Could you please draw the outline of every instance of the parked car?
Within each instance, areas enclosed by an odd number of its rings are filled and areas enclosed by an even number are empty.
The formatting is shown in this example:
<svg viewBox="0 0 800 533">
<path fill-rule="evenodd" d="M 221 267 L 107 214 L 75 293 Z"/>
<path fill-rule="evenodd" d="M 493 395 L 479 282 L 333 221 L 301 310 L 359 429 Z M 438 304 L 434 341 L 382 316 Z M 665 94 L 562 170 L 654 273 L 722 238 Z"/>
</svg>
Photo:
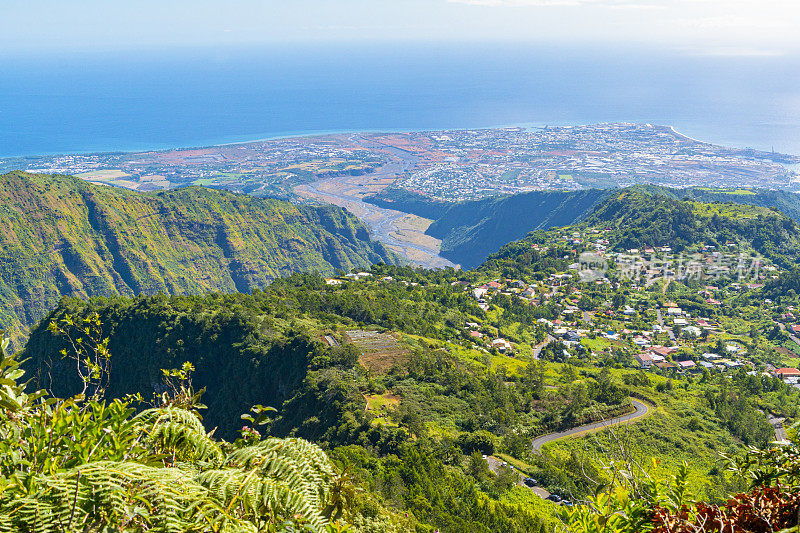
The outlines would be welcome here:
<svg viewBox="0 0 800 533">
<path fill-rule="evenodd" d="M 524 484 L 529 487 L 533 487 L 536 485 L 536 481 L 533 479 L 529 477 L 526 477 L 524 480 Z"/>
<path fill-rule="evenodd" d="M 561 501 L 561 497 L 556 494 L 551 494 L 547 499 L 556 503 L 558 503 Z"/>
</svg>

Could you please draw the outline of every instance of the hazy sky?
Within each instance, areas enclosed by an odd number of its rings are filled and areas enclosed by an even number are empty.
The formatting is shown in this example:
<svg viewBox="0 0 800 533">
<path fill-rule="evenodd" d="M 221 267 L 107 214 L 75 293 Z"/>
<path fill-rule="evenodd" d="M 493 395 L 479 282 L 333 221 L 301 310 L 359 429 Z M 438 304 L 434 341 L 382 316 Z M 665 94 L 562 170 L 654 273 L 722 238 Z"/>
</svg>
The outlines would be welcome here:
<svg viewBox="0 0 800 533">
<path fill-rule="evenodd" d="M 0 53 L 35 50 L 213 45 L 274 42 L 412 40 L 477 41 L 492 40 L 564 43 L 646 44 L 681 49 L 700 54 L 745 55 L 780 54 L 800 49 L 800 0 L 214 0 L 0 0 Z"/>
</svg>

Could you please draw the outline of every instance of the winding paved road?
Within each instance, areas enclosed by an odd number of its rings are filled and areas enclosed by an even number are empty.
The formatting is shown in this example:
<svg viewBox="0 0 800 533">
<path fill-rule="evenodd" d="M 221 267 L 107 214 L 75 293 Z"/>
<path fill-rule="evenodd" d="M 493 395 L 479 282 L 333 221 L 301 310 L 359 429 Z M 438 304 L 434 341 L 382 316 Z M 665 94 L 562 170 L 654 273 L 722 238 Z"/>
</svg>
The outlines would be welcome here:
<svg viewBox="0 0 800 533">
<path fill-rule="evenodd" d="M 547 499 L 551 493 L 541 486 L 528 486 L 523 482 L 524 477 L 521 472 L 517 471 L 518 474 L 516 482 L 517 485 L 524 487 L 530 490 L 535 494 L 543 499 Z M 490 470 L 496 475 L 500 474 L 500 469 L 502 464 L 501 460 L 493 456 L 489 456 L 485 458 Z"/>
<path fill-rule="evenodd" d="M 800 345 L 800 338 L 799 338 L 793 334 L 792 330 L 787 329 L 783 323 L 779 322 L 775 322 L 779 327 L 782 331 L 786 332 L 790 339 L 796 343 L 796 344 Z"/>
<path fill-rule="evenodd" d="M 560 432 L 548 434 L 538 437 L 532 441 L 533 448 L 536 453 L 541 454 L 541 447 L 546 444 L 555 440 L 584 433 L 619 425 L 636 420 L 645 416 L 649 413 L 650 407 L 646 404 L 638 400 L 631 398 L 631 402 L 635 409 L 632 413 L 576 427 Z"/>
<path fill-rule="evenodd" d="M 548 333 L 546 340 L 541 343 L 537 345 L 533 348 L 532 353 L 534 359 L 539 359 L 541 351 L 548 345 L 553 341 L 557 339 Z"/>
</svg>

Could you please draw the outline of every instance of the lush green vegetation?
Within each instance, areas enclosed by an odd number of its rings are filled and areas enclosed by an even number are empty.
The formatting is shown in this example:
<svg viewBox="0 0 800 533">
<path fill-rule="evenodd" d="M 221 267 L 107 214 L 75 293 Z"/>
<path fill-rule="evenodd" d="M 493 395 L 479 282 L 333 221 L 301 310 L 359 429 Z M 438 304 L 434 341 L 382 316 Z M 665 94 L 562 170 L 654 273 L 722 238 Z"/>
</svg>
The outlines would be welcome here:
<svg viewBox="0 0 800 533">
<path fill-rule="evenodd" d="M 63 399 L 40 392 L 26 393 L 17 359 L 4 353 L 9 341 L 0 344 L 0 532 L 162 531 L 167 532 L 338 532 L 350 530 L 346 522 L 357 523 L 362 531 L 394 531 L 408 521 L 382 508 L 373 507 L 369 517 L 355 511 L 361 498 L 349 475 L 340 471 L 319 447 L 301 439 L 262 439 L 254 425 L 243 426 L 240 437 L 230 442 L 215 439 L 204 429 L 198 411 L 204 408 L 191 384 L 191 364 L 164 373 L 168 387 L 152 406 L 137 410 L 141 397 L 102 400 L 103 370 L 84 375 L 85 393 Z M 81 352 L 89 358 L 108 356 L 106 352 Z M 244 415 L 255 425 L 261 417 Z"/>
<path fill-rule="evenodd" d="M 665 196 L 647 194 L 636 190 L 626 190 L 615 195 L 603 203 L 586 219 L 585 224 L 594 226 L 609 225 L 614 229 L 611 239 L 615 247 L 625 249 L 669 245 L 677 252 L 694 250 L 703 245 L 712 245 L 721 250 L 730 242 L 743 251 L 753 250 L 785 267 L 795 264 L 800 252 L 800 229 L 795 221 L 770 208 L 737 204 L 704 203 L 671 199 Z"/>
<path fill-rule="evenodd" d="M 141 420 L 170 405 L 190 368 L 194 385 L 204 390 L 201 433 L 225 455 L 237 446 L 273 446 L 280 439 L 302 439 L 322 446 L 331 462 L 331 477 L 361 488 L 340 511 L 316 504 L 301 513 L 318 530 L 338 518 L 357 531 L 481 532 L 502 531 L 551 531 L 565 528 L 545 491 L 588 505 L 561 515 L 575 531 L 636 531 L 655 527 L 654 518 L 669 516 L 689 524 L 697 515 L 680 515 L 690 493 L 710 507 L 747 488 L 742 472 L 727 470 L 720 459 L 768 451 L 776 431 L 768 420 L 785 419 L 786 426 L 800 418 L 800 391 L 766 371 L 790 358 L 787 311 L 798 305 L 796 271 L 771 271 L 750 288 L 729 275 L 708 285 L 700 280 L 658 279 L 648 285 L 621 278 L 614 266 L 605 273 L 611 278 L 585 283 L 571 269 L 583 250 L 601 240 L 611 250 L 665 243 L 691 252 L 734 243 L 743 251 L 760 251 L 779 265 L 795 255 L 795 223 L 768 208 L 735 204 L 709 204 L 625 190 L 610 195 L 582 224 L 534 233 L 501 249 L 475 271 L 427 270 L 375 264 L 366 276 L 341 276 L 332 284 L 318 274 L 293 274 L 249 293 L 64 299 L 33 331 L 23 354 L 34 385 L 62 398 L 79 398 L 68 406 L 77 413 L 122 401 L 127 421 Z M 631 412 L 631 397 L 649 403 L 649 415 L 632 423 L 549 443 L 537 454 L 532 438 Z M 665 366 L 643 370 L 635 358 L 644 344 L 666 350 Z M 286 516 L 270 509 L 224 519 L 263 520 L 254 527 L 276 527 Z M 679 314 L 704 328 L 691 336 L 661 315 L 679 306 Z M 200 484 L 207 459 L 198 455 L 186 459 Z M 730 362 L 685 370 L 673 362 L 708 360 Z M 247 414 L 273 444 L 242 425 L 241 412 Z M 536 478 L 537 493 L 521 483 L 520 475 Z M 131 431 L 154 432 L 140 424 Z M 63 517 L 63 503 L 51 513 Z M 161 467 L 176 468 L 177 458 Z"/>
<path fill-rule="evenodd" d="M 796 221 L 800 221 L 800 197 L 795 193 L 787 191 L 760 189 L 732 189 L 697 187 L 682 189 L 673 189 L 648 185 L 639 185 L 635 187 L 650 194 L 666 196 L 676 199 L 684 199 L 702 202 L 725 203 L 732 203 L 765 207 L 778 210 Z"/>
<path fill-rule="evenodd" d="M 26 336 L 26 327 L 34 324 L 64 296 L 82 297 L 165 293 L 169 294 L 236 291 L 247 292 L 295 271 L 316 271 L 326 273 L 395 260 L 381 244 L 371 241 L 366 228 L 354 217 L 336 206 L 304 207 L 277 200 L 261 199 L 198 187 L 190 187 L 150 194 L 92 185 L 77 178 L 11 172 L 0 177 L 0 296 L 5 304 L 0 312 L 0 327 L 7 329 L 17 342 Z"/>
<path fill-rule="evenodd" d="M 207 388 L 208 424 L 228 438 L 236 429 L 236 419 L 229 416 L 257 403 L 285 406 L 286 414 L 275 427 L 331 442 L 348 443 L 359 427 L 349 428 L 343 437 L 331 428 L 351 409 L 363 425 L 364 393 L 376 386 L 397 391 L 404 399 L 402 406 L 408 416 L 428 420 L 436 433 L 456 436 L 461 432 L 488 428 L 502 436 L 526 417 L 528 430 L 560 429 L 591 418 L 601 412 L 627 407 L 627 393 L 607 372 L 588 377 L 578 386 L 569 372 L 554 379 L 555 394 L 544 390 L 546 368 L 524 356 L 499 356 L 477 350 L 464 337 L 463 322 L 478 320 L 516 342 L 538 343 L 546 337 L 536 320 L 542 313 L 511 298 L 497 299 L 493 318 L 480 309 L 462 289 L 449 283 L 455 271 L 426 272 L 404 267 L 374 267 L 375 278 L 385 274 L 428 281 L 415 287 L 396 281 L 326 285 L 319 276 L 297 274 L 248 295 L 168 296 L 82 300 L 65 299 L 32 333 L 24 352 L 40 386 L 62 395 L 73 394 L 80 385 L 73 368 L 57 354 L 74 349 L 67 337 L 53 333 L 48 325 L 62 322 L 67 316 L 98 317 L 114 357 L 109 392 L 115 396 L 158 391 L 159 371 L 189 360 L 197 369 L 196 382 Z M 347 329 L 376 328 L 403 331 L 406 354 L 396 371 L 380 377 L 380 385 L 371 384 L 368 370 L 359 365 L 359 350 L 345 339 Z M 325 333 L 340 339 L 342 346 L 330 347 L 318 341 Z M 546 402 L 548 411 L 531 419 L 531 406 Z M 541 357 L 548 358 L 559 349 L 550 345 Z M 336 403 L 323 397 L 337 390 Z"/>
<path fill-rule="evenodd" d="M 725 475 L 720 468 L 721 454 L 735 455 L 743 451 L 742 443 L 764 448 L 776 437 L 763 412 L 781 394 L 789 394 L 791 399 L 775 402 L 794 414 L 794 396 L 779 380 L 751 376 L 742 370 L 729 378 L 724 375 L 699 375 L 694 378 L 671 379 L 666 377 L 634 373 L 625 374 L 622 381 L 629 383 L 634 393 L 650 399 L 656 407 L 653 413 L 637 423 L 605 431 L 583 438 L 558 441 L 545 447 L 538 477 L 553 476 L 553 485 L 565 486 L 572 493 L 590 494 L 612 481 L 604 467 L 615 461 L 633 461 L 650 475 L 666 478 L 678 470 L 685 460 L 692 463 L 687 472 L 687 486 L 697 495 L 715 502 L 724 501 L 732 491 L 743 489 L 745 483 Z M 589 478 L 573 473 L 577 470 L 589 473 Z"/>
<path fill-rule="evenodd" d="M 587 504 L 561 512 L 568 532 L 575 533 L 608 533 L 627 532 L 684 533 L 736 531 L 758 533 L 776 532 L 791 533 L 800 526 L 800 440 L 796 433 L 796 426 L 793 440 L 779 443 L 763 450 L 753 449 L 737 457 L 724 457 L 725 466 L 744 487 L 740 492 L 734 494 L 722 504 L 713 504 L 698 498 L 688 485 L 688 469 L 685 463 L 666 476 L 654 477 L 645 473 L 633 462 L 621 462 L 606 469 L 612 478 L 609 490 L 603 491 L 588 500 Z"/>
<path fill-rule="evenodd" d="M 560 342 L 546 346 L 538 363 L 520 353 L 515 358 L 476 351 L 464 338 L 458 324 L 476 320 L 505 334 L 526 329 L 537 331 L 533 306 L 519 307 L 513 298 L 499 298 L 488 314 L 477 308 L 458 285 L 451 285 L 456 271 L 427 272 L 403 267 L 375 267 L 373 278 L 391 274 L 393 281 L 361 281 L 332 287 L 314 275 L 293 275 L 251 295 L 166 296 L 65 301 L 47 319 L 61 324 L 66 316 L 97 317 L 112 356 L 109 392 L 119 396 L 136 392 L 147 396 L 162 390 L 159 371 L 189 360 L 198 367 L 193 380 L 207 389 L 204 423 L 222 437 L 233 438 L 240 423 L 236 415 L 254 404 L 276 405 L 280 411 L 265 429 L 277 437 L 301 437 L 322 444 L 372 495 L 374 503 L 364 503 L 363 514 L 384 506 L 399 508 L 443 531 L 510 531 L 552 525 L 553 512 L 517 502 L 513 487 L 485 470 L 479 454 L 503 454 L 521 460 L 521 468 L 553 491 L 580 499 L 592 494 L 602 482 L 602 459 L 621 452 L 607 436 L 557 442 L 539 456 L 530 449 L 530 437 L 624 412 L 629 393 L 648 398 L 657 408 L 655 414 L 625 429 L 626 450 L 644 465 L 654 456 L 661 462 L 652 475 L 670 473 L 690 456 L 693 460 L 688 483 L 699 494 L 721 500 L 734 482 L 715 465 L 719 453 L 742 453 L 742 441 L 763 445 L 771 429 L 757 409 L 797 416 L 790 408 L 798 399 L 772 380 L 755 382 L 743 371 L 731 382 L 724 376 L 662 377 L 618 367 L 623 358 L 609 357 L 604 363 L 583 355 L 559 364 Z M 72 346 L 44 324 L 32 334 L 26 353 L 42 383 L 63 395 L 73 394 L 79 385 L 71 360 L 54 355 Z M 354 328 L 388 328 L 409 333 L 401 338 L 408 355 L 388 372 L 373 373 L 358 363 L 363 356 L 345 335 Z M 342 346 L 328 347 L 319 341 L 323 333 L 339 340 Z M 480 529 L 486 523 L 504 524 L 490 529 Z M 386 397 L 397 398 L 381 411 Z"/>
<path fill-rule="evenodd" d="M 201 297 L 140 297 L 133 299 L 95 299 L 89 304 L 67 299 L 47 320 L 56 325 L 35 331 L 25 351 L 40 378 L 51 389 L 69 394 L 81 391 L 83 381 L 74 377 L 92 373 L 69 355 L 91 351 L 93 338 L 108 335 L 111 373 L 107 396 L 140 393 L 146 398 L 165 389 L 159 368 L 185 358 L 198 366 L 193 381 L 204 388 L 208 407 L 202 422 L 216 434 L 233 439 L 241 422 L 233 413 L 246 411 L 257 402 L 282 406 L 277 417 L 264 427 L 270 434 L 306 438 L 326 446 L 335 460 L 374 496 L 355 507 L 357 515 L 375 519 L 385 506 L 403 509 L 416 521 L 447 531 L 544 531 L 552 521 L 523 506 L 499 499 L 510 487 L 496 484 L 489 473 L 479 478 L 469 475 L 470 453 L 492 449 L 503 442 L 487 430 L 478 430 L 482 419 L 497 419 L 508 426 L 516 405 L 520 410 L 525 402 L 504 385 L 504 376 L 441 351 L 442 341 L 410 335 L 410 353 L 405 365 L 385 375 L 376 375 L 357 365 L 359 354 L 351 346 L 323 347 L 312 332 L 325 332 L 344 340 L 339 328 L 366 324 L 345 315 L 378 321 L 404 291 L 413 296 L 406 301 L 409 330 L 446 336 L 446 304 L 436 304 L 432 296 L 438 292 L 448 306 L 463 296 L 447 283 L 410 291 L 401 284 L 326 286 L 318 276 L 294 275 L 252 295 L 221 295 Z M 395 424 L 381 424 L 365 410 L 365 393 L 379 393 L 388 389 L 402 396 L 402 403 L 389 413 Z M 428 294 L 433 311 L 418 320 L 420 294 Z M 384 267 L 385 271 L 435 278 L 443 273 L 422 273 L 409 269 Z M 83 334 L 87 323 L 94 324 L 89 335 Z M 427 423 L 434 414 L 441 423 Z M 373 316 L 363 310 L 369 302 Z M 57 354 L 66 349 L 66 360 Z"/>
</svg>

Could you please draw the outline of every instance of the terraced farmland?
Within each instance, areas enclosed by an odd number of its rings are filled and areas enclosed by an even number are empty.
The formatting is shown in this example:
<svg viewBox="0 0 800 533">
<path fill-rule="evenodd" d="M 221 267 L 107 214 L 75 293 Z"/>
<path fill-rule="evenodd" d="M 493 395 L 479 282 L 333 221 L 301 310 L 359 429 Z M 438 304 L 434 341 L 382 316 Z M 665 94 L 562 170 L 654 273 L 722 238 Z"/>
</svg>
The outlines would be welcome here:
<svg viewBox="0 0 800 533">
<path fill-rule="evenodd" d="M 360 350 L 359 361 L 363 366 L 374 372 L 383 373 L 396 366 L 407 359 L 410 352 L 402 345 L 393 334 L 364 330 L 350 330 L 346 334 L 348 340 Z"/>
</svg>

